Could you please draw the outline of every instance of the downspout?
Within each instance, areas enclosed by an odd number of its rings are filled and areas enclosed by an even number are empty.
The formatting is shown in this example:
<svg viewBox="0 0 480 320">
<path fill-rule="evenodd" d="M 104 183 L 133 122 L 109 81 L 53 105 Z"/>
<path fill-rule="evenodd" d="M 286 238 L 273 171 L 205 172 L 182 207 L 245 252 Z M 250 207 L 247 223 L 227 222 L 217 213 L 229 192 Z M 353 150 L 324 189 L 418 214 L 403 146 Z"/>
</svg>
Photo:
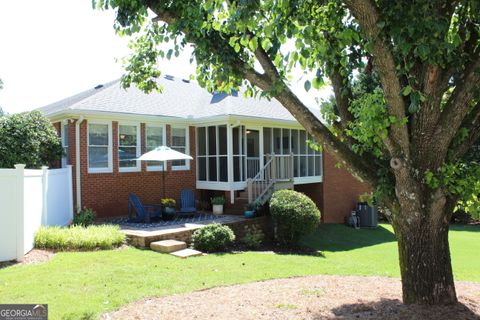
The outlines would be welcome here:
<svg viewBox="0 0 480 320">
<path fill-rule="evenodd" d="M 76 154 L 76 192 L 77 206 L 76 211 L 77 209 L 77 213 L 81 211 L 82 206 L 81 205 L 81 175 L 80 154 L 80 125 L 83 121 L 85 117 L 81 116 L 80 117 L 76 122 L 75 127 L 75 142 Z"/>
</svg>

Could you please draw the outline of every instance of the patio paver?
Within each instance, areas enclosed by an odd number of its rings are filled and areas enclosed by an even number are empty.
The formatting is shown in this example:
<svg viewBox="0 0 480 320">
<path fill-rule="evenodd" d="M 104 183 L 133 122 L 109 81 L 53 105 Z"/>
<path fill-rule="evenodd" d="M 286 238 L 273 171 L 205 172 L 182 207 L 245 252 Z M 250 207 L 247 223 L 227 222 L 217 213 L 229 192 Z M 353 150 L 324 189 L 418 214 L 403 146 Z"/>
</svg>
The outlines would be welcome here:
<svg viewBox="0 0 480 320">
<path fill-rule="evenodd" d="M 150 243 L 150 248 L 154 251 L 162 253 L 170 253 L 172 252 L 181 250 L 186 248 L 187 244 L 185 242 L 176 240 L 160 240 L 162 241 L 157 241 Z"/>
<path fill-rule="evenodd" d="M 185 258 L 197 256 L 201 256 L 203 253 L 199 251 L 192 249 L 187 248 L 187 249 L 176 251 L 169 254 L 176 256 L 180 258 Z"/>
</svg>

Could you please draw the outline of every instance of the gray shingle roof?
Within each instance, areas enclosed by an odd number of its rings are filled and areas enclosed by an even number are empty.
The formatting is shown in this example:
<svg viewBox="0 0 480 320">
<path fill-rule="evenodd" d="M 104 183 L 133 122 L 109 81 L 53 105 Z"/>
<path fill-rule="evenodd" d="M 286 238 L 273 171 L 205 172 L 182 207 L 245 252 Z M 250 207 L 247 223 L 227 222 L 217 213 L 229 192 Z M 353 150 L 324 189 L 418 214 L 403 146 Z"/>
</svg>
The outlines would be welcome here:
<svg viewBox="0 0 480 320">
<path fill-rule="evenodd" d="M 127 114 L 146 115 L 198 119 L 215 116 L 230 115 L 281 120 L 295 120 L 291 114 L 275 99 L 270 100 L 244 97 L 242 93 L 230 95 L 222 93 L 211 94 L 201 87 L 194 81 L 189 82 L 175 77 L 163 77 L 158 81 L 164 88 L 162 93 L 154 93 L 146 94 L 134 86 L 126 90 L 121 88 L 119 80 L 113 81 L 62 100 L 38 109 L 48 117 L 65 113 L 78 113 L 90 111 Z M 312 110 L 318 117 L 320 112 Z"/>
</svg>

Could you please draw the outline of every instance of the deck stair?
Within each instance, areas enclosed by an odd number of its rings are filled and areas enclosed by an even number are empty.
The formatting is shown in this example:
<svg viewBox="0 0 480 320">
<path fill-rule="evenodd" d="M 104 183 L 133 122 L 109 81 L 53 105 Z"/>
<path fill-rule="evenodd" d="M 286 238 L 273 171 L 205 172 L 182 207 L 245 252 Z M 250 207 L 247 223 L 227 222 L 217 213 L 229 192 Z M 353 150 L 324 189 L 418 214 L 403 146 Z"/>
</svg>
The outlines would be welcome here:
<svg viewBox="0 0 480 320">
<path fill-rule="evenodd" d="M 184 258 L 195 256 L 199 256 L 203 254 L 202 252 L 193 249 L 187 248 L 187 244 L 183 241 L 173 240 L 163 240 L 150 243 L 150 249 L 157 252 L 162 253 L 168 253 L 177 257 Z"/>
<path fill-rule="evenodd" d="M 254 177 L 247 180 L 247 187 L 246 191 L 240 193 L 238 200 L 243 199 L 242 196 L 246 196 L 247 203 L 254 203 L 265 204 L 271 197 L 274 191 L 282 189 L 293 189 L 294 183 L 294 158 L 293 154 L 289 155 L 277 155 L 273 154 L 271 155 L 267 154 L 265 163 Z"/>
<path fill-rule="evenodd" d="M 151 250 L 162 253 L 171 253 L 177 251 L 182 250 L 187 248 L 187 244 L 185 242 L 176 240 L 163 240 L 159 241 L 151 242 L 150 245 Z"/>
</svg>

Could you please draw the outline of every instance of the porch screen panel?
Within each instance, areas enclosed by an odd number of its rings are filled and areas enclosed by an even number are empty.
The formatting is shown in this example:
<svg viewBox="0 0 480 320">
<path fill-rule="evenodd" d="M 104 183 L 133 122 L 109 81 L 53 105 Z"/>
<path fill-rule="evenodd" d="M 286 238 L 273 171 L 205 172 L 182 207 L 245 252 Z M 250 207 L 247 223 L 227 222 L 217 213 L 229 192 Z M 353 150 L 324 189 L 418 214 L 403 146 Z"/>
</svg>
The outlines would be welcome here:
<svg viewBox="0 0 480 320">
<path fill-rule="evenodd" d="M 307 160 L 306 153 L 307 155 L 307 146 L 306 142 L 307 138 L 306 132 L 302 129 L 299 133 L 299 144 L 300 148 L 299 155 L 299 175 L 300 177 L 304 177 L 308 175 Z"/>
<path fill-rule="evenodd" d="M 245 140 L 244 136 L 245 136 L 245 126 L 237 126 L 232 129 L 233 154 L 233 158 L 234 166 L 233 165 L 234 173 L 234 181 L 245 181 L 245 170 L 244 170 L 246 158 L 244 148 Z"/>
<path fill-rule="evenodd" d="M 227 147 L 227 125 L 219 125 L 218 128 L 218 159 L 219 175 L 218 179 L 222 182 L 228 182 L 228 170 Z"/>
<path fill-rule="evenodd" d="M 101 169 L 105 169 L 109 167 L 109 126 L 106 124 L 88 124 L 88 162 L 89 168 Z"/>
<path fill-rule="evenodd" d="M 264 154 L 271 154 L 272 152 L 272 145 L 271 141 L 272 137 L 272 129 L 270 128 L 263 128 L 263 134 L 264 144 L 263 142 L 264 150 Z"/>
<path fill-rule="evenodd" d="M 281 129 L 279 128 L 274 128 L 273 131 L 273 150 L 275 154 L 281 154 L 282 148 L 282 144 Z"/>
<path fill-rule="evenodd" d="M 311 148 L 309 141 L 313 141 L 313 137 L 307 134 L 308 133 L 304 130 L 281 128 L 263 128 L 264 138 L 264 155 L 273 152 L 278 155 L 286 155 L 293 154 L 294 170 L 294 177 L 300 178 L 303 177 L 322 176 L 322 153 Z"/>
<path fill-rule="evenodd" d="M 282 154 L 285 155 L 290 154 L 290 129 L 282 129 Z"/>
<path fill-rule="evenodd" d="M 299 175 L 299 156 L 298 158 L 299 150 L 299 130 L 293 129 L 291 131 L 291 151 L 294 155 L 294 177 L 298 177 Z"/>
<path fill-rule="evenodd" d="M 151 151 L 160 146 L 164 145 L 164 138 L 163 127 L 159 126 L 149 126 L 147 125 L 145 129 L 146 137 L 146 144 L 145 142 L 147 152 Z M 149 170 L 163 170 L 164 166 L 164 162 L 160 161 L 147 161 L 147 166 Z"/>
<path fill-rule="evenodd" d="M 209 126 L 207 130 L 208 130 L 208 140 L 207 138 L 208 144 L 208 180 L 211 181 L 217 181 L 217 147 L 218 147 L 217 143 L 216 126 Z"/>
</svg>

